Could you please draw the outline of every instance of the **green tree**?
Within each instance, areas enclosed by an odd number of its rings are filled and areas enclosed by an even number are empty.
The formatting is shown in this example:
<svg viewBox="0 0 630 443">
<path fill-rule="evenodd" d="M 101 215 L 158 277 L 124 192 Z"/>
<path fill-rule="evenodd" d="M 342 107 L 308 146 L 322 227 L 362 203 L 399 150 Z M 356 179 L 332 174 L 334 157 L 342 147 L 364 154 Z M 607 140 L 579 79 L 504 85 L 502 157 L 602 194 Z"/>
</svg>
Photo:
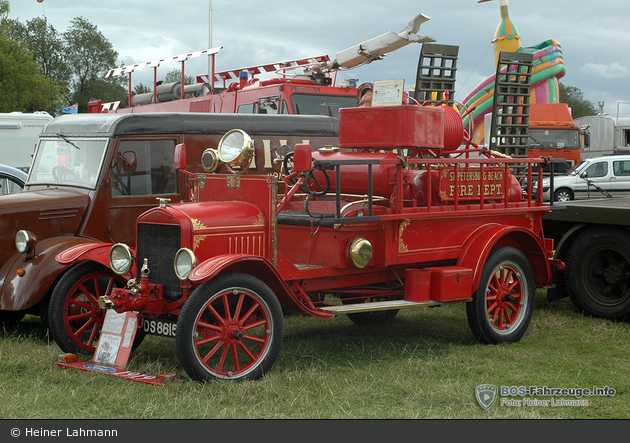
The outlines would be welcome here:
<svg viewBox="0 0 630 443">
<path fill-rule="evenodd" d="M 10 46 L 11 50 L 1 53 L 0 57 L 4 57 L 5 68 L 16 67 L 15 63 L 25 62 L 24 48 L 30 53 L 36 64 L 28 62 L 17 69 L 19 77 L 24 75 L 24 79 L 16 78 L 9 80 L 5 79 L 5 89 L 19 91 L 20 97 L 15 98 L 11 95 L 5 98 L 5 103 L 20 107 L 11 110 L 27 112 L 31 110 L 45 110 L 54 115 L 65 102 L 66 87 L 60 86 L 58 79 L 64 79 L 68 77 L 67 70 L 63 69 L 63 46 L 53 27 L 48 25 L 46 19 L 36 18 L 25 25 L 16 20 L 9 19 L 10 6 L 8 1 L 0 0 L 0 34 L 7 38 L 11 43 L 5 43 L 5 47 Z M 47 79 L 38 78 L 40 73 Z M 22 45 L 22 49 L 18 49 L 16 45 Z M 44 100 L 38 94 L 44 94 Z M 22 55 L 15 58 L 18 53 Z"/>
<path fill-rule="evenodd" d="M 125 78 L 121 76 L 105 79 L 105 75 L 111 67 L 115 66 L 118 53 L 97 27 L 82 17 L 77 17 L 72 20 L 70 28 L 63 35 L 66 51 L 66 58 L 72 72 L 72 91 L 70 101 L 74 103 L 78 103 L 80 112 L 87 112 L 88 101 L 92 98 L 100 98 L 103 102 L 110 101 L 127 101 L 127 92 L 123 86 Z"/>
<path fill-rule="evenodd" d="M 153 92 L 151 88 L 141 83 L 139 83 L 133 88 L 132 93 L 133 95 L 137 95 L 147 93 Z"/>
<path fill-rule="evenodd" d="M 6 35 L 0 34 L 0 112 L 31 112 L 45 110 L 51 111 L 51 96 L 60 95 L 61 91 L 58 85 L 42 74 L 40 69 L 25 45 L 10 39 Z"/>
<path fill-rule="evenodd" d="M 165 84 L 172 83 L 181 82 L 181 70 L 177 69 L 173 69 L 166 74 L 164 82 Z M 184 84 L 187 85 L 194 84 L 196 79 L 192 76 L 188 76 L 184 75 Z"/>
<path fill-rule="evenodd" d="M 10 5 L 8 1 L 6 0 L 0 0 L 0 20 L 6 20 L 10 11 Z"/>
<path fill-rule="evenodd" d="M 563 83 L 559 83 L 560 88 L 559 93 L 560 102 L 565 103 L 571 108 L 573 118 L 576 118 L 586 116 L 596 115 L 598 111 L 593 103 L 585 99 L 581 90 L 576 87 L 565 85 Z"/>
<path fill-rule="evenodd" d="M 52 25 L 48 24 L 47 19 L 38 17 L 27 22 L 25 41 L 35 60 L 41 67 L 44 74 L 52 77 L 62 86 L 67 90 L 70 86 L 70 69 L 64 57 L 65 50 L 63 41 L 60 35 Z"/>
</svg>

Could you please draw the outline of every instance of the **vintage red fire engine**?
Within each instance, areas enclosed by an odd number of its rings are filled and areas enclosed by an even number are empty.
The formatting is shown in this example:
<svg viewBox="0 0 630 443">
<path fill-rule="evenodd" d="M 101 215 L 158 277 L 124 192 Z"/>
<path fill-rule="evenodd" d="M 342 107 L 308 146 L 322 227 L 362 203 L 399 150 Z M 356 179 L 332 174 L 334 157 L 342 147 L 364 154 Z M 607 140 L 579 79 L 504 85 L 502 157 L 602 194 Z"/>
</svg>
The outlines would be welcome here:
<svg viewBox="0 0 630 443">
<path fill-rule="evenodd" d="M 138 313 L 140 331 L 174 337 L 179 360 L 189 376 L 197 381 L 257 379 L 272 367 L 280 351 L 284 333 L 284 312 L 299 311 L 325 320 L 344 314 L 357 324 L 378 323 L 392 319 L 401 308 L 465 303 L 469 326 L 478 341 L 490 344 L 517 341 L 525 334 L 533 314 L 535 289 L 549 284 L 551 271 L 553 243 L 543 236 L 541 218 L 549 209 L 522 190 L 513 172 L 519 167 L 531 179 L 533 174 L 541 174 L 545 160 L 498 158 L 469 142 L 460 117 L 451 107 L 405 105 L 341 109 L 338 147 L 313 150 L 306 144 L 296 145 L 293 154 L 286 156 L 284 181 L 268 176 L 248 175 L 246 169 L 252 150 L 252 141 L 242 129 L 227 132 L 218 147 L 219 157 L 231 173 L 187 174 L 192 203 L 161 202 L 160 206 L 144 213 L 137 221 L 137 247 L 104 243 L 80 245 L 57 255 L 59 263 L 76 265 L 62 278 L 50 301 L 60 314 L 50 321 L 54 339 L 65 352 L 93 352 L 102 325 L 103 309 Z M 175 164 L 185 165 L 185 146 L 179 144 Z"/>
</svg>

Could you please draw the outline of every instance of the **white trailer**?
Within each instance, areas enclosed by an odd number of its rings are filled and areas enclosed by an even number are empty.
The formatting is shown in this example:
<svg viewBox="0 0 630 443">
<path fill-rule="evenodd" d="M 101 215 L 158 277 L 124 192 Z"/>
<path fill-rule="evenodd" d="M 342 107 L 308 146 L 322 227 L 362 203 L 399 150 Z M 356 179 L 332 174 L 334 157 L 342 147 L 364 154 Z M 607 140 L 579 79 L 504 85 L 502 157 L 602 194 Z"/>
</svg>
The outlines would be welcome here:
<svg viewBox="0 0 630 443">
<path fill-rule="evenodd" d="M 22 170 L 28 172 L 39 136 L 48 122 L 54 119 L 48 112 L 38 111 L 40 112 L 28 113 L 15 112 L 9 113 L 0 113 L 0 164 L 11 166 Z"/>
<path fill-rule="evenodd" d="M 584 146 L 582 150 L 582 159 L 607 155 L 620 154 L 630 154 L 630 116 L 596 115 L 576 118 L 575 122 L 581 129 L 584 136 Z"/>
</svg>

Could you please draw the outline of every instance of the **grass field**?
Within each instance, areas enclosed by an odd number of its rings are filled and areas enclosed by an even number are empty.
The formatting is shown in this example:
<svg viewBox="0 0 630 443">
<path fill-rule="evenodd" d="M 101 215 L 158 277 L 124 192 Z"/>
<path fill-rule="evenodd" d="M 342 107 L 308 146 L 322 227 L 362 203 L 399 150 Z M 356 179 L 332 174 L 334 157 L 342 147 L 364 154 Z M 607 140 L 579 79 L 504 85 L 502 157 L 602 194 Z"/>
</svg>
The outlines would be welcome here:
<svg viewBox="0 0 630 443">
<path fill-rule="evenodd" d="M 487 346 L 475 343 L 467 323 L 464 305 L 402 310 L 395 319 L 384 325 L 359 328 L 344 316 L 329 321 L 295 315 L 286 319 L 285 341 L 279 357 L 271 371 L 262 380 L 242 383 L 211 383 L 203 385 L 184 379 L 159 387 L 71 369 L 62 369 L 53 365 L 61 351 L 38 331 L 36 317 L 25 318 L 17 328 L 0 333 L 0 419 L 204 419 L 441 419 L 528 418 L 613 419 L 630 417 L 630 323 L 589 318 L 578 313 L 568 299 L 548 304 L 543 291 L 538 291 L 532 324 L 521 342 L 507 345 Z M 501 397 L 486 411 L 475 400 L 475 386 L 482 385 L 561 388 L 613 388 L 614 396 L 585 397 L 589 406 L 501 406 Z M 175 355 L 174 340 L 148 336 L 130 359 L 126 369 L 152 374 L 183 372 Z M 569 396 L 553 396 L 554 400 L 576 398 Z M 533 397 L 545 401 L 552 397 Z"/>
</svg>

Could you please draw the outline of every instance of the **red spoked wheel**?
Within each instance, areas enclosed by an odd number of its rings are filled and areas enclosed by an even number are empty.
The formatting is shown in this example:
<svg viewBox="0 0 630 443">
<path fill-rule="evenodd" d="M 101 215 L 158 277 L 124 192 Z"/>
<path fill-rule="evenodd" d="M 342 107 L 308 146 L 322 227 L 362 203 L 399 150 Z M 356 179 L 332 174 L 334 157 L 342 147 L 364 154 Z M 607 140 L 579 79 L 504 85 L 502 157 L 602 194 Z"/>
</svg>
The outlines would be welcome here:
<svg viewBox="0 0 630 443">
<path fill-rule="evenodd" d="M 176 347 L 181 364 L 192 379 L 203 382 L 214 380 L 231 380 L 236 381 L 257 379 L 270 369 L 279 354 L 284 334 L 284 321 L 280 304 L 271 289 L 259 279 L 246 274 L 226 274 L 203 284 L 193 292 L 182 310 L 177 324 Z"/>
<path fill-rule="evenodd" d="M 68 353 L 94 354 L 103 324 L 105 313 L 98 305 L 98 297 L 111 294 L 113 288 L 125 287 L 127 281 L 99 263 L 87 261 L 77 264 L 68 270 L 59 281 L 51 296 L 48 314 L 50 331 L 54 340 L 62 350 Z M 144 336 L 143 332 L 137 331 L 134 347 L 138 347 Z"/>
<path fill-rule="evenodd" d="M 467 304 L 467 311 L 469 324 L 474 335 L 482 343 L 493 344 L 517 341 L 524 335 L 532 319 L 535 293 L 535 286 L 533 272 L 527 259 L 520 250 L 510 247 L 496 247 L 491 253 L 484 267 L 479 288 L 473 296 L 473 300 Z"/>
</svg>

